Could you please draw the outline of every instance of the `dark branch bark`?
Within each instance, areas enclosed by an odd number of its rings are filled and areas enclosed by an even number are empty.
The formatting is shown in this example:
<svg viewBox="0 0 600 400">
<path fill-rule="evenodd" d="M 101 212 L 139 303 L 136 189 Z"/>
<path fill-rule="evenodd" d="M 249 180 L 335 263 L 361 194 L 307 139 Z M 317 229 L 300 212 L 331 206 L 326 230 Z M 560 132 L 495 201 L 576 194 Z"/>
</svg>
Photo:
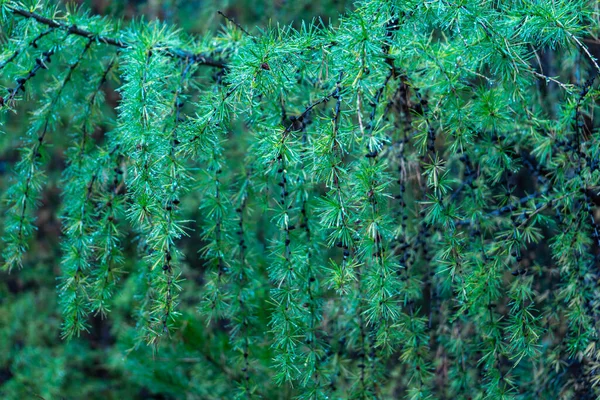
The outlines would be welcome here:
<svg viewBox="0 0 600 400">
<path fill-rule="evenodd" d="M 130 44 L 115 38 L 99 35 L 89 31 L 80 28 L 75 25 L 70 25 L 48 18 L 36 13 L 30 12 L 21 8 L 8 6 L 8 9 L 13 13 L 20 16 L 33 19 L 40 23 L 48 26 L 52 28 L 63 29 L 69 33 L 90 39 L 105 44 L 124 49 L 130 47 Z M 195 63 L 224 69 L 226 66 L 225 62 L 214 58 L 208 55 L 200 53 L 194 53 L 178 48 L 167 49 L 168 54 L 173 57 L 190 60 Z"/>
</svg>

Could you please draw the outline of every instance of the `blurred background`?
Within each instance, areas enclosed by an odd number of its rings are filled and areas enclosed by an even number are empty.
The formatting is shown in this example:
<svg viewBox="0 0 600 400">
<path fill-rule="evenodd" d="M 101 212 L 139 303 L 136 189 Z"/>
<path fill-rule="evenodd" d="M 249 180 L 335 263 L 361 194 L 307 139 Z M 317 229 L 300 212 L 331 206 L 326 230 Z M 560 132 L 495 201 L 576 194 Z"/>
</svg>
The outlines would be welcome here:
<svg viewBox="0 0 600 400">
<path fill-rule="evenodd" d="M 253 0 L 228 1 L 172 0 L 131 1 L 117 0 L 88 0 L 75 2 L 90 8 L 95 14 L 119 17 L 126 20 L 143 16 L 148 19 L 158 19 L 175 24 L 188 33 L 199 34 L 217 30 L 224 23 L 223 18 L 217 14 L 218 9 L 251 31 L 256 26 L 266 26 L 270 20 L 274 23 L 299 25 L 302 20 L 309 20 L 320 17 L 325 22 L 330 21 L 335 22 L 338 17 L 351 2 L 344 0 L 327 0 L 323 1 L 299 0 L 277 0 L 273 1 Z"/>
</svg>

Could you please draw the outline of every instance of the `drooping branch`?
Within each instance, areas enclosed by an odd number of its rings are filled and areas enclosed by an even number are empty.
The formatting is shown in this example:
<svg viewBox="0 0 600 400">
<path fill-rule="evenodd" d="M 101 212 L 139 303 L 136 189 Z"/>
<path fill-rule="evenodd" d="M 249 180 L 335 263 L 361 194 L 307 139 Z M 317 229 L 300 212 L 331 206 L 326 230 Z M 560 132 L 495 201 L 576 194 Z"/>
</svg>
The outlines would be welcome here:
<svg viewBox="0 0 600 400">
<path fill-rule="evenodd" d="M 53 28 L 65 30 L 69 33 L 97 41 L 97 42 L 125 49 L 130 47 L 130 44 L 122 40 L 94 33 L 81 28 L 74 24 L 70 25 L 18 7 L 8 6 L 8 10 L 17 15 L 27 18 L 31 18 L 40 23 Z M 194 63 L 224 69 L 226 68 L 226 62 L 216 59 L 209 55 L 202 53 L 195 53 L 179 48 L 170 48 L 166 50 L 169 55 L 176 58 L 187 59 Z"/>
<path fill-rule="evenodd" d="M 7 59 L 0 64 L 0 70 L 4 68 L 5 66 L 9 64 L 21 54 L 27 46 L 32 46 L 36 49 L 38 47 L 37 43 L 40 39 L 49 34 L 53 31 L 52 27 L 41 32 L 30 42 L 25 46 L 21 47 L 14 51 L 14 53 Z"/>
</svg>

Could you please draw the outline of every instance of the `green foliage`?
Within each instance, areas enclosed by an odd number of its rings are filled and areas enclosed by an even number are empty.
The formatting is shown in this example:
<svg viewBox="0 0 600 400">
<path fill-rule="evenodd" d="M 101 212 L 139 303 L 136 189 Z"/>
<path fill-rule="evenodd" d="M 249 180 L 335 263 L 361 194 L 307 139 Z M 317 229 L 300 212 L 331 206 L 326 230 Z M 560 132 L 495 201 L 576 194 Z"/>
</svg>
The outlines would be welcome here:
<svg viewBox="0 0 600 400">
<path fill-rule="evenodd" d="M 432 1 L 360 0 L 333 21 L 317 18 L 288 25 L 270 22 L 250 31 L 222 12 L 219 32 L 191 37 L 167 22 L 98 17 L 83 10 L 40 1 L 1 1 L 2 34 L 0 50 L 0 173 L 3 283 L 0 287 L 0 392 L 4 398 L 218 398 L 599 399 L 600 239 L 598 208 L 600 201 L 600 137 L 597 129 L 599 8 L 590 0 Z"/>
</svg>

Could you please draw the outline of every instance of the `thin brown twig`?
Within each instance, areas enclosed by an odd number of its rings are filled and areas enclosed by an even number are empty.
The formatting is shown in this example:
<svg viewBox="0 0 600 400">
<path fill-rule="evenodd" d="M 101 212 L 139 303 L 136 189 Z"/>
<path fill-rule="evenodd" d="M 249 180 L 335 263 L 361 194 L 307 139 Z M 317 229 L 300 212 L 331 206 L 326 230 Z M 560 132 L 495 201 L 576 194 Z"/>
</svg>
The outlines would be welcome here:
<svg viewBox="0 0 600 400">
<path fill-rule="evenodd" d="M 235 26 L 242 31 L 242 32 L 250 37 L 253 37 L 250 33 L 232 18 L 223 13 L 222 11 L 218 10 L 217 13 L 233 24 Z"/>
</svg>

